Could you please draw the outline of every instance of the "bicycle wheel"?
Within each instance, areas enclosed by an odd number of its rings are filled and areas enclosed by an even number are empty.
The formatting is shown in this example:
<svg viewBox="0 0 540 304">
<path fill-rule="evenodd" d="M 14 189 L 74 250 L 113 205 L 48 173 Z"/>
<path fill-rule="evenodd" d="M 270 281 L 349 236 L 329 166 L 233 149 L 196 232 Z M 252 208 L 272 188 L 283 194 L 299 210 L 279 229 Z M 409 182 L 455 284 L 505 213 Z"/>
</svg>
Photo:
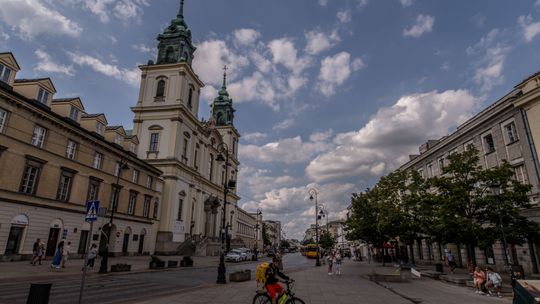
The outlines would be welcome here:
<svg viewBox="0 0 540 304">
<path fill-rule="evenodd" d="M 305 304 L 305 302 L 299 298 L 295 297 L 293 298 L 291 298 L 286 301 L 285 304 Z"/>
<path fill-rule="evenodd" d="M 258 293 L 258 294 L 254 296 L 252 304 L 272 304 L 271 299 L 269 295 L 265 293 Z"/>
</svg>

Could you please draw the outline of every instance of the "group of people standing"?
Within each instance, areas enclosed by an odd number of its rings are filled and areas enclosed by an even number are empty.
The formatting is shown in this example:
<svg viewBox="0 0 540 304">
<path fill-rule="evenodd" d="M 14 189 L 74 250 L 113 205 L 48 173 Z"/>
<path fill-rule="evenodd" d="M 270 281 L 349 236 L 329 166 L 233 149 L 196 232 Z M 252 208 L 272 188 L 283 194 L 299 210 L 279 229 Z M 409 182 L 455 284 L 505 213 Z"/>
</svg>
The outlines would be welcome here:
<svg viewBox="0 0 540 304">
<path fill-rule="evenodd" d="M 333 275 L 333 274 L 337 275 L 341 275 L 342 257 L 339 251 L 334 252 L 330 251 L 327 255 L 326 258 L 328 265 L 328 275 Z"/>
<path fill-rule="evenodd" d="M 60 270 L 62 268 L 66 268 L 66 264 L 69 259 L 69 255 L 72 253 L 71 248 L 71 242 L 60 241 L 57 245 L 56 250 L 51 263 L 50 267 L 56 270 Z M 30 264 L 34 266 L 37 264 L 42 265 L 42 260 L 44 260 L 46 252 L 45 251 L 46 248 L 44 243 L 38 238 L 33 245 L 33 256 Z M 86 267 L 94 268 L 94 263 L 98 252 L 96 243 L 92 245 L 88 253 L 88 261 Z"/>
</svg>

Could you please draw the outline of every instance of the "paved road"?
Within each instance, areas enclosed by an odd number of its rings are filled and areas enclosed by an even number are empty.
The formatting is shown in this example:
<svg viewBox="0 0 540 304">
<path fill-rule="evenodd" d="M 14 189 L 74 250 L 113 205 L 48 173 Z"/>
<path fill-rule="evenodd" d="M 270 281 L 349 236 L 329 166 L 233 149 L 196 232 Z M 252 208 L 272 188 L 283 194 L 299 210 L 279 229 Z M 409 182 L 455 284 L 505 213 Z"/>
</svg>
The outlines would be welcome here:
<svg viewBox="0 0 540 304">
<path fill-rule="evenodd" d="M 102 277 L 96 276 L 89 277 L 86 282 L 85 295 L 83 303 L 114 303 L 129 302 L 135 299 L 139 300 L 174 293 L 195 288 L 214 285 L 217 277 L 217 266 L 194 269 L 185 268 L 158 272 L 150 272 L 116 275 Z M 47 283 L 53 283 L 50 300 L 50 304 L 71 304 L 77 302 L 80 285 L 80 278 L 75 277 L 47 279 Z M 0 288 L 0 303 L 8 303 L 13 304 L 26 303 L 30 282 L 15 282 L 11 283 L 1 283 Z M 289 254 L 284 256 L 284 265 L 291 271 L 300 270 L 312 265 L 313 260 L 309 260 L 298 254 Z M 248 269 L 255 271 L 256 266 L 262 259 L 258 262 L 227 263 L 227 272 Z"/>
</svg>

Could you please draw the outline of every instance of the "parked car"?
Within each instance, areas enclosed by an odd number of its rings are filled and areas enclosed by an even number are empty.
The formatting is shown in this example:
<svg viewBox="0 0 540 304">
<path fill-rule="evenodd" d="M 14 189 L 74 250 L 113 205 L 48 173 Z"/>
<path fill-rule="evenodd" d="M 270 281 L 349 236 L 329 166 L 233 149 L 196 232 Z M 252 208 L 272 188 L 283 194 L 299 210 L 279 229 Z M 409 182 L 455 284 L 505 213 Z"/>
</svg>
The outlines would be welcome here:
<svg viewBox="0 0 540 304">
<path fill-rule="evenodd" d="M 269 257 L 274 257 L 275 255 L 275 251 L 273 250 L 268 250 L 267 255 Z"/>
<path fill-rule="evenodd" d="M 236 250 L 240 251 L 241 252 L 244 259 L 245 260 L 252 260 L 253 256 L 253 254 L 250 249 L 246 248 L 237 248 Z"/>
<path fill-rule="evenodd" d="M 241 252 L 237 250 L 232 250 L 228 252 L 225 257 L 225 261 L 235 262 L 239 262 L 245 259 L 244 258 Z"/>
</svg>

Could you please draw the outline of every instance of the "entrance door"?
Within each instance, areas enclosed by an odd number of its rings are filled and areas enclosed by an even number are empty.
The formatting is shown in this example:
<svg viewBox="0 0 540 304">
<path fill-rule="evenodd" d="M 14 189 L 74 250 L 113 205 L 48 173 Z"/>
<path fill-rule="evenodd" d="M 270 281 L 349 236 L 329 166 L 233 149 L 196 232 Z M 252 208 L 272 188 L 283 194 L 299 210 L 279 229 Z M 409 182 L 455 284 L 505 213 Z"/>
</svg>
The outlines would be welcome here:
<svg viewBox="0 0 540 304">
<path fill-rule="evenodd" d="M 139 237 L 139 243 L 138 250 L 138 254 L 142 255 L 143 254 L 144 244 L 144 239 L 145 235 L 143 234 L 142 233 Z"/>
<path fill-rule="evenodd" d="M 127 255 L 128 252 L 129 238 L 130 235 L 128 234 L 124 234 L 123 243 L 122 251 L 124 255 Z"/>
<path fill-rule="evenodd" d="M 78 247 L 78 253 L 80 254 L 84 254 L 87 250 L 86 246 L 88 239 L 89 233 L 90 232 L 86 230 L 82 230 Z"/>
<path fill-rule="evenodd" d="M 9 234 L 5 253 L 8 254 L 17 254 L 22 237 L 24 229 L 24 227 L 16 226 L 12 226 Z"/>
<path fill-rule="evenodd" d="M 48 238 L 46 252 L 46 256 L 54 256 L 58 239 L 59 234 L 60 232 L 60 228 L 50 228 L 50 230 Z"/>
</svg>

